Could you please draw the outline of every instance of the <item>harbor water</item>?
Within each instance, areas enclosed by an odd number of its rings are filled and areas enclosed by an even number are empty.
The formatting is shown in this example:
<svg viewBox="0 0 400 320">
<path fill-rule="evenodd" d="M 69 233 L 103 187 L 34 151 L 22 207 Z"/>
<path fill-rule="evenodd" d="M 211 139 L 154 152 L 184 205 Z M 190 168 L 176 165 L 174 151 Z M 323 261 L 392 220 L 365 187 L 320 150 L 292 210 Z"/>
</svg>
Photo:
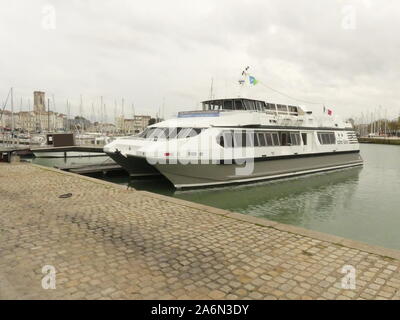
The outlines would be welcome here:
<svg viewBox="0 0 400 320">
<path fill-rule="evenodd" d="M 160 178 L 143 179 L 131 182 L 132 187 L 141 190 L 145 190 L 216 207 L 298 226 L 390 248 L 400 249 L 400 146 L 361 144 L 361 154 L 365 162 L 364 167 L 298 177 L 285 180 L 278 180 L 247 185 L 241 185 L 219 188 L 183 191 L 176 191 L 167 180 Z M 121 184 L 128 184 L 128 177 L 101 177 L 107 180 Z M 36 159 L 32 161 L 44 165 L 52 165 L 53 159 Z"/>
</svg>

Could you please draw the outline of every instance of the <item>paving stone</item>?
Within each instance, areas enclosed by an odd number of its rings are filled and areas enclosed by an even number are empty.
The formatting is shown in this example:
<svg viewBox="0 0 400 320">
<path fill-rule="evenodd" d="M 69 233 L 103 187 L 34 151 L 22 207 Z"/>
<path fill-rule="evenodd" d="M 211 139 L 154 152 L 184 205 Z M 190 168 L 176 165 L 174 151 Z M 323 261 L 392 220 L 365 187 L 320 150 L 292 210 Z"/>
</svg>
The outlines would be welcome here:
<svg viewBox="0 0 400 320">
<path fill-rule="evenodd" d="M 22 163 L 9 165 L 1 163 L 0 168 L 0 285 L 0 299 L 393 299 L 400 300 L 400 260 L 389 258 L 384 248 L 381 255 L 377 249 L 345 239 L 315 233 L 296 227 L 286 226 L 256 218 L 209 208 L 205 206 L 146 192 L 131 190 L 107 182 Z M 356 270 L 356 290 L 344 290 L 341 286 L 343 265 L 353 265 Z M 46 265 L 54 266 L 56 271 L 56 289 L 43 289 L 41 283 L 43 277 L 42 268 Z M 71 192 L 73 197 L 61 199 L 59 195 Z M 333 243 L 332 239 L 341 240 L 340 245 Z"/>
</svg>

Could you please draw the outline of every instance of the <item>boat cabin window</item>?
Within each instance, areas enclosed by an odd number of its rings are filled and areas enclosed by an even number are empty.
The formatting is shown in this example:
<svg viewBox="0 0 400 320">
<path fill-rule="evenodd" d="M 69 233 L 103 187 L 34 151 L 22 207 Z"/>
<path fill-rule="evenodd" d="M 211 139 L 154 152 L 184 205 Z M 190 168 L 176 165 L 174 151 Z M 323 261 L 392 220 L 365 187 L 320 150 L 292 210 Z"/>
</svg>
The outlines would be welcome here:
<svg viewBox="0 0 400 320">
<path fill-rule="evenodd" d="M 280 144 L 279 136 L 277 132 L 273 133 L 272 132 L 272 137 L 274 145 L 275 146 L 279 146 Z"/>
<path fill-rule="evenodd" d="M 267 146 L 271 146 L 273 145 L 272 138 L 271 134 L 269 133 L 264 134 L 266 135 Z"/>
<path fill-rule="evenodd" d="M 303 145 L 307 145 L 307 134 L 305 133 L 301 133 L 303 144 Z"/>
<path fill-rule="evenodd" d="M 195 131 L 191 128 L 182 128 L 178 134 L 177 137 L 177 139 L 179 139 L 191 137 L 197 135 Z"/>
<path fill-rule="evenodd" d="M 299 132 L 280 132 L 280 137 L 281 145 L 284 146 L 301 145 L 301 141 L 300 134 Z"/>
<path fill-rule="evenodd" d="M 263 133 L 257 133 L 258 143 L 258 145 L 262 147 L 265 146 L 266 146 L 266 141 L 265 134 Z"/>
<path fill-rule="evenodd" d="M 250 100 L 244 100 L 246 110 L 255 110 L 255 105 L 254 101 Z"/>
<path fill-rule="evenodd" d="M 138 135 L 136 136 L 147 139 L 152 137 L 156 134 L 160 132 L 161 131 L 156 129 L 162 129 L 160 128 L 146 128 L 145 130 Z"/>
<path fill-rule="evenodd" d="M 279 140 L 278 133 L 276 132 L 267 132 L 265 133 L 261 133 L 265 138 L 264 138 L 266 142 L 266 146 L 278 146 L 280 145 Z M 260 138 L 260 133 L 259 135 Z"/>
<path fill-rule="evenodd" d="M 228 110 L 233 110 L 233 101 L 231 100 L 224 100 L 223 103 L 223 109 Z"/>
<path fill-rule="evenodd" d="M 277 107 L 278 113 L 281 114 L 287 114 L 288 112 L 287 106 L 285 105 L 278 104 Z"/>
<path fill-rule="evenodd" d="M 211 109 L 208 110 L 222 110 L 223 101 L 219 100 L 215 100 L 217 101 L 211 101 L 210 104 Z"/>
<path fill-rule="evenodd" d="M 247 142 L 246 136 L 246 132 L 236 131 L 234 133 L 234 146 L 237 147 L 245 147 L 247 146 L 246 142 Z"/>
<path fill-rule="evenodd" d="M 288 106 L 289 111 L 291 115 L 298 115 L 298 108 L 295 106 Z"/>
<path fill-rule="evenodd" d="M 280 133 L 280 137 L 281 145 L 283 146 L 287 146 L 288 144 L 288 134 L 286 132 L 282 132 Z"/>
<path fill-rule="evenodd" d="M 225 136 L 221 135 L 217 137 L 217 143 L 223 147 L 225 147 L 225 144 L 224 137 Z"/>
<path fill-rule="evenodd" d="M 225 142 L 225 147 L 230 148 L 234 147 L 233 146 L 233 136 L 231 131 L 228 131 L 223 133 L 223 137 Z"/>
<path fill-rule="evenodd" d="M 317 133 L 319 142 L 324 145 L 329 144 L 336 144 L 335 132 L 319 132 Z"/>
<path fill-rule="evenodd" d="M 290 144 L 293 145 L 301 145 L 301 143 L 300 134 L 298 133 L 290 133 Z"/>
<path fill-rule="evenodd" d="M 222 110 L 223 102 L 222 100 L 215 100 L 211 101 L 203 102 L 203 110 L 211 110 L 215 111 Z"/>
<path fill-rule="evenodd" d="M 253 147 L 254 145 L 254 141 L 253 132 L 239 131 L 235 131 L 233 135 L 234 137 L 234 147 Z"/>
<path fill-rule="evenodd" d="M 265 107 L 266 108 L 266 112 L 269 114 L 275 114 L 276 112 L 276 106 L 275 104 L 267 103 Z"/>
<path fill-rule="evenodd" d="M 264 111 L 265 109 L 265 103 L 262 101 L 258 101 L 254 102 L 256 103 L 256 109 L 259 111 Z"/>
<path fill-rule="evenodd" d="M 243 105 L 242 100 L 234 100 L 235 102 L 235 110 L 243 110 L 245 109 Z"/>
<path fill-rule="evenodd" d="M 258 147 L 273 146 L 279 146 L 280 144 L 278 134 L 277 132 L 255 132 L 254 135 L 254 146 Z"/>
<path fill-rule="evenodd" d="M 223 147 L 227 148 L 236 147 L 234 148 L 253 147 L 279 146 L 280 142 L 278 132 L 272 132 L 248 131 L 244 131 L 236 130 L 234 131 L 225 131 L 217 137 L 217 143 Z"/>
</svg>

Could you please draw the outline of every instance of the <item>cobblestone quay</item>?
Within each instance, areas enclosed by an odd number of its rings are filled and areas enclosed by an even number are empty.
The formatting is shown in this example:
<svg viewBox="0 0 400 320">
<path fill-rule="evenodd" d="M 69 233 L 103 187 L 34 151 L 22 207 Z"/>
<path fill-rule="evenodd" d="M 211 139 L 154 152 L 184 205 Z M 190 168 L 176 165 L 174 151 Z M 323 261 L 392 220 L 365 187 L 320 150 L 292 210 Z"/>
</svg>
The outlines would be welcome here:
<svg viewBox="0 0 400 320">
<path fill-rule="evenodd" d="M 253 299 L 400 299 L 400 255 L 398 251 L 368 245 L 334 236 L 324 234 L 154 194 L 132 190 L 106 182 L 29 164 L 0 164 L 0 299 Z M 355 289 L 343 289 L 344 266 L 355 267 Z M 56 289 L 44 289 L 51 274 L 44 266 L 53 266 L 55 270 Z M 58 196 L 69 193 L 73 195 L 62 199 Z"/>
</svg>

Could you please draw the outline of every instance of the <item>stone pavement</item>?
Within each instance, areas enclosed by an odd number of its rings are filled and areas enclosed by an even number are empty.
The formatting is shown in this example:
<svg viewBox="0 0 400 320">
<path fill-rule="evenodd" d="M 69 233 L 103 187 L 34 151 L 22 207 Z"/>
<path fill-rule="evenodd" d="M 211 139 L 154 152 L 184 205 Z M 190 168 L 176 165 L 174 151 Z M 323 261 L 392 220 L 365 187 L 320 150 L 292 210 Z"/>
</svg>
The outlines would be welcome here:
<svg viewBox="0 0 400 320">
<path fill-rule="evenodd" d="M 175 199 L 149 193 L 132 190 L 106 182 L 29 164 L 0 164 L 0 299 L 253 299 L 400 299 L 400 255 L 398 251 L 371 246 L 341 238 Z M 43 276 L 42 267 L 51 264 L 56 270 L 56 289 L 43 289 L 41 284 Z M 342 269 L 347 264 L 356 269 L 356 289 L 343 289 L 341 284 L 343 276 Z M 59 198 L 60 194 L 72 193 L 71 198 Z"/>
</svg>

